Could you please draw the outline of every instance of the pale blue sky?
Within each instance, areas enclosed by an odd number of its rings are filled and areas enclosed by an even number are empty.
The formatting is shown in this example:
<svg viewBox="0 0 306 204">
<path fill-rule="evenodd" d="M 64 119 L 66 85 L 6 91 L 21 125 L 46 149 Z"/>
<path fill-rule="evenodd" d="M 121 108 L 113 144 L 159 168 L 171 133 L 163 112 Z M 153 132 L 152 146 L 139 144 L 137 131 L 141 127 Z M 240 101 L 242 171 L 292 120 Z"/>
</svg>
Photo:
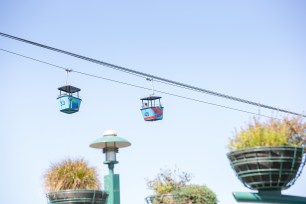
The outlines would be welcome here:
<svg viewBox="0 0 306 204">
<path fill-rule="evenodd" d="M 306 1 L 262 1 L 125 1 L 34 1 L 1 0 L 0 5 L 0 32 L 5 33 L 143 72 L 249 100 L 305 114 L 306 38 Z M 152 193 L 146 186 L 145 178 L 151 178 L 158 173 L 160 168 L 177 168 L 194 174 L 192 183 L 205 184 L 217 194 L 221 204 L 235 204 L 232 191 L 250 191 L 241 184 L 235 176 L 226 157 L 228 140 L 236 128 L 243 126 L 253 115 L 162 94 L 165 111 L 163 121 L 148 123 L 143 121 L 140 111 L 140 98 L 149 95 L 149 91 L 73 73 L 69 75 L 69 83 L 82 89 L 80 94 L 83 99 L 79 113 L 68 115 L 59 112 L 57 103 L 58 87 L 65 84 L 65 71 L 0 51 L 0 78 L 1 102 L 0 133 L 2 140 L 0 147 L 2 158 L 0 172 L 1 178 L 1 203 L 13 204 L 17 203 L 34 204 L 47 203 L 42 186 L 42 175 L 51 163 L 70 157 L 83 157 L 93 166 L 98 166 L 102 180 L 104 175 L 108 173 L 107 168 L 103 163 L 104 157 L 100 151 L 90 148 L 89 144 L 101 136 L 106 129 L 113 129 L 122 137 L 130 141 L 133 145 L 119 151 L 115 172 L 121 175 L 121 204 L 145 204 L 144 198 Z M 0 37 L 0 49 L 4 49 L 75 70 L 150 88 L 150 83 L 144 79 L 27 44 Z M 155 83 L 155 89 L 205 101 L 257 113 L 258 108 L 212 96 Z M 294 186 L 282 193 L 306 197 L 306 175 L 304 171 Z M 271 115 L 273 111 L 260 109 L 261 114 Z"/>
</svg>

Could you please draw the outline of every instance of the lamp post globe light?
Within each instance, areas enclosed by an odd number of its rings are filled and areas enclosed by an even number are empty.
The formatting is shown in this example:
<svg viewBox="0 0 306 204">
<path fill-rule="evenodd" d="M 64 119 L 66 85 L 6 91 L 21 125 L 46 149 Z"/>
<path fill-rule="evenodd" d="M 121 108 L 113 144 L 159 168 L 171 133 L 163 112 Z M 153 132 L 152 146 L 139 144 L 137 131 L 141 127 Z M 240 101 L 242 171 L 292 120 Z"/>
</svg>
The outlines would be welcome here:
<svg viewBox="0 0 306 204">
<path fill-rule="evenodd" d="M 119 174 L 114 174 L 114 165 L 118 163 L 116 159 L 116 153 L 118 153 L 119 148 L 122 148 L 127 147 L 131 145 L 131 143 L 123 138 L 117 137 L 117 133 L 113 130 L 108 130 L 103 133 L 103 137 L 96 140 L 91 144 L 90 143 L 90 147 L 98 149 L 102 149 L 104 154 L 105 154 L 105 159 L 104 164 L 108 164 L 109 174 L 105 176 L 104 177 L 104 190 L 109 194 L 107 199 L 107 203 L 110 204 L 120 204 L 120 189 Z"/>
</svg>

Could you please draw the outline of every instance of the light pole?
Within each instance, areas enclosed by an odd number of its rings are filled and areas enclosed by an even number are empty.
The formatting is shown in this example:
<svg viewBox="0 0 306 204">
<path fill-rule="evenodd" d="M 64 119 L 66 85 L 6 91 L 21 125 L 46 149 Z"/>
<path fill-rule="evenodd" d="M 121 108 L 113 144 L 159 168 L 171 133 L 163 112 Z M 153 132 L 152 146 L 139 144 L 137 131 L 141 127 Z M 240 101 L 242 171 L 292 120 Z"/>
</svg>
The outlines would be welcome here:
<svg viewBox="0 0 306 204">
<path fill-rule="evenodd" d="M 104 164 L 107 164 L 109 169 L 109 174 L 105 176 L 104 177 L 104 190 L 109 194 L 107 199 L 107 203 L 110 204 L 120 204 L 120 189 L 119 174 L 114 174 L 114 165 L 118 163 L 116 159 L 116 152 L 117 154 L 119 148 L 127 147 L 131 145 L 131 143 L 123 138 L 117 137 L 117 133 L 113 130 L 108 130 L 103 133 L 103 137 L 96 140 L 91 144 L 90 143 L 90 147 L 99 149 L 103 149 L 103 153 L 105 153 L 106 157 Z"/>
</svg>

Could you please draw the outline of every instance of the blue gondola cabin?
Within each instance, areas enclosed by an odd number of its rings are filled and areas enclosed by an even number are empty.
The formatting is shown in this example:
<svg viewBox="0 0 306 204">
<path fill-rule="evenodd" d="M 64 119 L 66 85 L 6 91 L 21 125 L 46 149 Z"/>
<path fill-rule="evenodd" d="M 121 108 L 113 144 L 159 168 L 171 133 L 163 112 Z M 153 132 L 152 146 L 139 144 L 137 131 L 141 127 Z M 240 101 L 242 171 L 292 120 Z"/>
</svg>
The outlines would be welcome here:
<svg viewBox="0 0 306 204">
<path fill-rule="evenodd" d="M 163 108 L 164 108 L 161 104 L 160 99 L 163 97 L 155 96 L 150 96 L 148 97 L 147 97 L 140 99 L 142 102 L 142 106 L 141 110 L 143 117 L 145 121 L 151 121 L 162 120 L 163 118 Z"/>
<path fill-rule="evenodd" d="M 61 112 L 69 114 L 71 114 L 79 111 L 80 103 L 81 105 L 81 100 L 79 97 L 79 91 L 81 91 L 82 90 L 78 88 L 73 86 L 68 85 L 58 88 L 59 91 L 60 89 L 60 94 L 57 99 L 59 103 L 59 107 Z"/>
</svg>

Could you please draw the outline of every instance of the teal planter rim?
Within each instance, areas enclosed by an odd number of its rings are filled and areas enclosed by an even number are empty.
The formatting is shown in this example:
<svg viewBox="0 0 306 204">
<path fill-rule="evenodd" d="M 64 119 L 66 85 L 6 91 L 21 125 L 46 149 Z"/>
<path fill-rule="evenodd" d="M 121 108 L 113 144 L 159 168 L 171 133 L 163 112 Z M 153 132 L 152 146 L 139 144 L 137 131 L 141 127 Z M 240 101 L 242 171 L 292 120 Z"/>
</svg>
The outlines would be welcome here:
<svg viewBox="0 0 306 204">
<path fill-rule="evenodd" d="M 105 191 L 96 189 L 89 190 L 91 189 L 64 189 L 66 190 L 61 190 L 47 193 L 47 195 L 55 194 L 64 193 L 75 193 L 73 192 L 82 193 L 87 193 L 96 192 L 100 192 L 105 193 Z"/>
<path fill-rule="evenodd" d="M 251 150 L 256 150 L 260 151 L 264 149 L 288 149 L 286 148 L 291 149 L 302 149 L 304 150 L 306 148 L 302 146 L 294 146 L 286 145 L 288 146 L 283 145 L 285 146 L 258 146 L 247 148 L 240 149 L 236 150 L 233 150 L 227 153 L 227 155 L 233 154 L 237 154 L 243 152 L 249 152 Z M 305 155 L 305 153 L 306 153 L 305 151 L 303 151 Z"/>
<path fill-rule="evenodd" d="M 108 195 L 105 191 L 95 189 L 91 190 L 85 189 L 69 189 L 65 190 L 61 190 L 53 192 L 50 192 L 46 194 L 48 204 L 54 204 L 83 203 L 85 203 L 106 204 Z"/>
</svg>

